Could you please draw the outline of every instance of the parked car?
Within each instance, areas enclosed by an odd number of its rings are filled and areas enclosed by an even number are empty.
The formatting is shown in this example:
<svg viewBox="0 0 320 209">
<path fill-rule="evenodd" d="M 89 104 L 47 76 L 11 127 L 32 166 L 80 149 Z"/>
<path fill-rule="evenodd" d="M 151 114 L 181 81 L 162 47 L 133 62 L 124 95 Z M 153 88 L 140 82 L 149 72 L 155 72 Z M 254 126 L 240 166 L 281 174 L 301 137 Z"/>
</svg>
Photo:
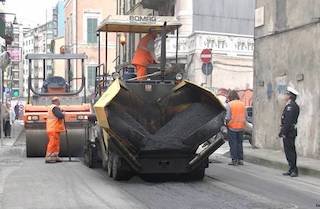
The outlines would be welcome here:
<svg viewBox="0 0 320 209">
<path fill-rule="evenodd" d="M 253 147 L 252 140 L 253 125 L 252 121 L 253 109 L 251 105 L 250 107 L 246 107 L 246 127 L 243 133 L 243 139 L 245 140 L 249 140 L 249 142 Z"/>
</svg>

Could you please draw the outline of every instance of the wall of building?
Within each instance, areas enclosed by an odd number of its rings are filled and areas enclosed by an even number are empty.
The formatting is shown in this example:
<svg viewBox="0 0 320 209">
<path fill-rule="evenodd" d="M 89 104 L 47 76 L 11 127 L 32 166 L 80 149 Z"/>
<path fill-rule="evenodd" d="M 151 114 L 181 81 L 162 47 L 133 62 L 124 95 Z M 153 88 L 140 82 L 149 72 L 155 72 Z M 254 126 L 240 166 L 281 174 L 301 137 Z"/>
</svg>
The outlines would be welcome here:
<svg viewBox="0 0 320 209">
<path fill-rule="evenodd" d="M 87 38 L 87 18 L 94 18 L 98 19 L 97 26 L 108 16 L 116 13 L 116 1 L 86 0 L 70 0 L 65 2 L 65 43 L 67 52 L 78 53 L 86 53 L 88 57 L 86 61 L 85 68 L 85 76 L 88 77 L 88 68 L 96 67 L 98 64 L 98 46 L 97 42 L 93 43 L 88 43 Z M 112 61 L 116 58 L 115 52 L 116 38 L 115 34 L 109 34 L 108 39 L 108 59 L 107 68 L 109 72 L 114 70 L 114 64 Z M 101 63 L 105 64 L 105 35 L 103 32 L 101 35 Z M 77 77 L 81 77 L 81 65 L 80 61 L 75 64 L 73 69 L 74 73 Z M 74 87 L 78 88 L 80 84 L 80 80 L 78 83 L 74 83 Z M 93 89 L 89 87 L 88 91 L 93 91 Z"/>
<path fill-rule="evenodd" d="M 23 96 L 26 97 L 28 93 L 28 83 L 29 69 L 28 62 L 25 58 L 26 55 L 29 54 L 34 53 L 34 35 L 33 30 L 29 30 L 24 33 L 23 48 L 23 61 L 24 65 L 23 76 Z"/>
<path fill-rule="evenodd" d="M 179 54 L 179 63 L 186 63 L 186 75 L 188 79 L 198 84 L 214 90 L 221 88 L 232 89 L 242 89 L 253 88 L 253 53 L 254 45 L 252 36 L 239 35 L 224 33 L 202 32 L 195 32 L 188 36 L 181 36 L 179 40 L 178 50 Z M 211 63 L 213 66 L 213 71 L 211 75 L 206 76 L 202 70 L 203 63 L 201 60 L 200 55 L 203 49 L 212 49 L 212 59 Z M 175 60 L 176 40 L 176 36 L 170 35 L 167 41 L 167 56 L 168 60 Z M 157 57 L 160 57 L 160 44 L 157 43 L 156 52 Z"/>
<path fill-rule="evenodd" d="M 182 25 L 180 29 L 179 30 L 179 34 L 183 36 L 184 35 L 190 35 L 193 31 L 193 0 L 176 0 L 175 11 L 175 15 Z"/>
<path fill-rule="evenodd" d="M 64 78 L 66 77 L 67 68 L 66 70 L 67 62 L 66 64 L 65 60 L 54 60 L 53 67 L 53 75 L 56 76 L 60 76 Z M 62 46 L 63 48 L 65 43 L 64 37 L 62 37 L 54 39 L 54 51 L 52 51 L 56 54 L 60 54 L 60 50 Z"/>
<path fill-rule="evenodd" d="M 214 32 L 229 33 L 251 35 L 253 35 L 254 21 L 254 0 L 197 0 L 193 0 L 193 31 L 203 31 Z"/>
<path fill-rule="evenodd" d="M 24 59 L 25 55 L 31 53 L 51 53 L 51 49 L 52 47 L 51 43 L 53 39 L 54 31 L 53 22 L 49 21 L 48 23 L 38 26 L 32 29 L 26 30 L 23 33 L 23 60 L 24 58 L 23 71 L 24 73 L 22 87 L 23 85 L 23 92 L 24 96 L 27 96 L 28 83 L 27 80 L 28 80 L 29 68 L 27 60 Z M 43 82 L 42 80 L 43 76 L 43 61 L 34 60 L 32 63 L 32 75 L 34 79 L 33 82 L 33 87 L 39 91 L 41 89 Z M 52 75 L 52 61 L 47 59 L 46 64 L 46 77 Z"/>
<path fill-rule="evenodd" d="M 320 158 L 320 114 L 319 110 L 320 104 L 320 75 L 319 71 L 320 59 L 318 55 L 320 52 L 320 43 L 318 39 L 320 35 L 320 26 L 319 21 L 316 23 L 319 17 L 320 2 L 316 0 L 308 0 L 304 1 L 294 0 L 272 1 L 256 0 L 256 8 L 264 7 L 264 25 L 255 28 L 255 57 L 254 61 L 255 71 L 254 86 L 255 84 L 254 109 L 254 133 L 256 144 L 261 147 L 273 149 L 280 149 L 282 145 L 278 137 L 281 114 L 284 106 L 283 96 L 287 86 L 291 86 L 298 90 L 299 94 L 297 102 L 300 106 L 300 114 L 298 124 L 298 136 L 296 141 L 297 151 L 300 155 L 316 158 Z"/>
<path fill-rule="evenodd" d="M 174 15 L 182 24 L 179 30 L 179 43 L 176 47 L 176 35 L 169 34 L 167 41 L 167 62 L 175 62 L 176 48 L 178 46 L 178 55 L 179 63 L 186 63 L 186 78 L 200 85 L 213 89 L 225 88 L 228 89 L 245 89 L 253 87 L 253 43 L 253 29 L 249 29 L 249 26 L 253 28 L 254 0 L 243 0 L 235 2 L 227 1 L 230 3 L 223 4 L 224 1 L 204 1 L 182 0 L 176 0 Z M 207 48 L 212 49 L 213 55 L 212 64 L 214 69 L 212 75 L 206 76 L 202 71 L 202 63 L 200 59 L 200 54 L 202 50 Z M 215 25 L 211 24 L 207 17 L 217 18 L 220 22 L 224 18 L 226 23 L 230 22 L 229 26 L 231 27 L 232 19 L 237 18 L 237 22 L 240 26 L 231 30 L 222 30 L 221 25 Z M 134 5 L 128 14 L 150 15 L 151 11 L 142 7 L 140 3 Z M 218 5 L 223 11 L 223 16 L 217 17 L 218 13 L 212 14 L 212 7 Z M 160 41 L 156 45 L 156 56 L 160 58 Z M 203 27 L 194 21 L 208 22 L 208 28 Z M 245 4 L 241 6 L 240 11 L 235 12 L 241 1 Z M 159 11 L 153 11 L 154 15 L 158 15 Z M 137 35 L 135 39 L 137 45 L 139 38 Z M 128 49 L 126 57 L 131 54 Z M 123 11 L 122 6 L 120 5 L 120 11 Z M 241 33 L 245 35 L 234 34 L 234 33 Z M 224 33 L 217 33 L 221 30 Z M 197 15 L 203 13 L 207 15 Z M 122 56 L 122 50 L 119 54 Z M 123 7 L 128 8 L 128 6 Z"/>
</svg>

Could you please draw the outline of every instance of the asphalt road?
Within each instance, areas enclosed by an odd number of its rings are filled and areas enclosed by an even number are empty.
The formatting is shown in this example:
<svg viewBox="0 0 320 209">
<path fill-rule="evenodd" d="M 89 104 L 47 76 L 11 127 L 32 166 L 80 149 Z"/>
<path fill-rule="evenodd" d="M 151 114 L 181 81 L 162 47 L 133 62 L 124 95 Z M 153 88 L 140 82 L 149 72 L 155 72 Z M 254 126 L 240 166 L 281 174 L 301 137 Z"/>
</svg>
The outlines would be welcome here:
<svg viewBox="0 0 320 209">
<path fill-rule="evenodd" d="M 106 176 L 105 172 L 101 169 L 89 169 L 81 162 L 66 162 L 58 164 L 45 164 L 43 159 L 37 158 L 24 158 L 23 134 L 14 147 L 0 148 L 0 198 L 1 208 L 8 209 L 57 209 L 64 208 L 68 209 L 89 208 L 142 209 L 146 208 L 157 209 L 207 209 L 211 208 L 220 209 L 275 209 L 298 208 L 317 208 L 316 204 L 320 204 L 320 179 L 303 176 L 295 179 L 281 176 L 281 171 L 250 164 L 239 167 L 226 166 L 227 159 L 217 155 L 218 163 L 212 163 L 207 171 L 205 179 L 201 182 L 191 182 L 187 183 L 181 182 L 152 183 L 143 181 L 137 176 L 126 182 L 116 182 Z"/>
</svg>

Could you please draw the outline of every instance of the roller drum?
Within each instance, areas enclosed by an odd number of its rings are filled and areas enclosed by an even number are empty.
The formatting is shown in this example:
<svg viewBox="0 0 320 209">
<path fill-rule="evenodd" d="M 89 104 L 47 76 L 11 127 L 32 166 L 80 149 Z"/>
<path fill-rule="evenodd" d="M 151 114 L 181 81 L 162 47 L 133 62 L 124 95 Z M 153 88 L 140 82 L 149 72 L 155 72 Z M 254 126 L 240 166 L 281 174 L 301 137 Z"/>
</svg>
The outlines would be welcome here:
<svg viewBox="0 0 320 209">
<path fill-rule="evenodd" d="M 48 138 L 46 130 L 28 129 L 26 131 L 26 151 L 27 157 L 44 157 L 46 152 L 46 148 L 48 143 Z M 79 157 L 83 156 L 84 144 L 85 139 L 88 134 L 86 129 L 82 128 L 84 129 L 68 129 L 69 148 L 72 157 Z M 66 140 L 66 133 L 61 131 L 60 136 L 60 152 L 59 156 L 62 157 L 66 157 L 69 155 L 68 152 Z"/>
</svg>

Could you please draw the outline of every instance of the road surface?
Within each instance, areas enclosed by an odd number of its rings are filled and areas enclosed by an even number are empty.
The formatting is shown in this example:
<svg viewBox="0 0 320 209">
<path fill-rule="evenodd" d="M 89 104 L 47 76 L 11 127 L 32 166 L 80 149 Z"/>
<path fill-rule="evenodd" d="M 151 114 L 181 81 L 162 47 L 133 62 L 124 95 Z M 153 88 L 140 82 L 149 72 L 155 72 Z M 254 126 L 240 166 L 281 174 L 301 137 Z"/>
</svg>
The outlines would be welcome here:
<svg viewBox="0 0 320 209">
<path fill-rule="evenodd" d="M 42 158 L 32 158 L 28 159 L 24 157 L 24 137 L 23 133 L 13 147 L 7 147 L 0 149 L 0 198 L 1 208 L 8 209 L 58 209 L 62 208 L 71 209 L 87 208 L 102 209 L 108 208 L 113 209 L 195 209 L 262 209 L 317 208 L 320 203 L 320 179 L 303 176 L 297 178 L 285 177 L 281 175 L 281 171 L 250 164 L 236 167 L 226 165 L 228 159 L 221 156 L 215 157 L 218 162 L 210 164 L 210 168 L 206 172 L 206 178 L 201 182 L 169 182 L 157 183 L 145 182 L 137 176 L 126 182 L 116 182 L 109 178 L 102 169 L 89 169 L 81 162 L 66 162 L 58 164 L 45 164 Z"/>
</svg>

